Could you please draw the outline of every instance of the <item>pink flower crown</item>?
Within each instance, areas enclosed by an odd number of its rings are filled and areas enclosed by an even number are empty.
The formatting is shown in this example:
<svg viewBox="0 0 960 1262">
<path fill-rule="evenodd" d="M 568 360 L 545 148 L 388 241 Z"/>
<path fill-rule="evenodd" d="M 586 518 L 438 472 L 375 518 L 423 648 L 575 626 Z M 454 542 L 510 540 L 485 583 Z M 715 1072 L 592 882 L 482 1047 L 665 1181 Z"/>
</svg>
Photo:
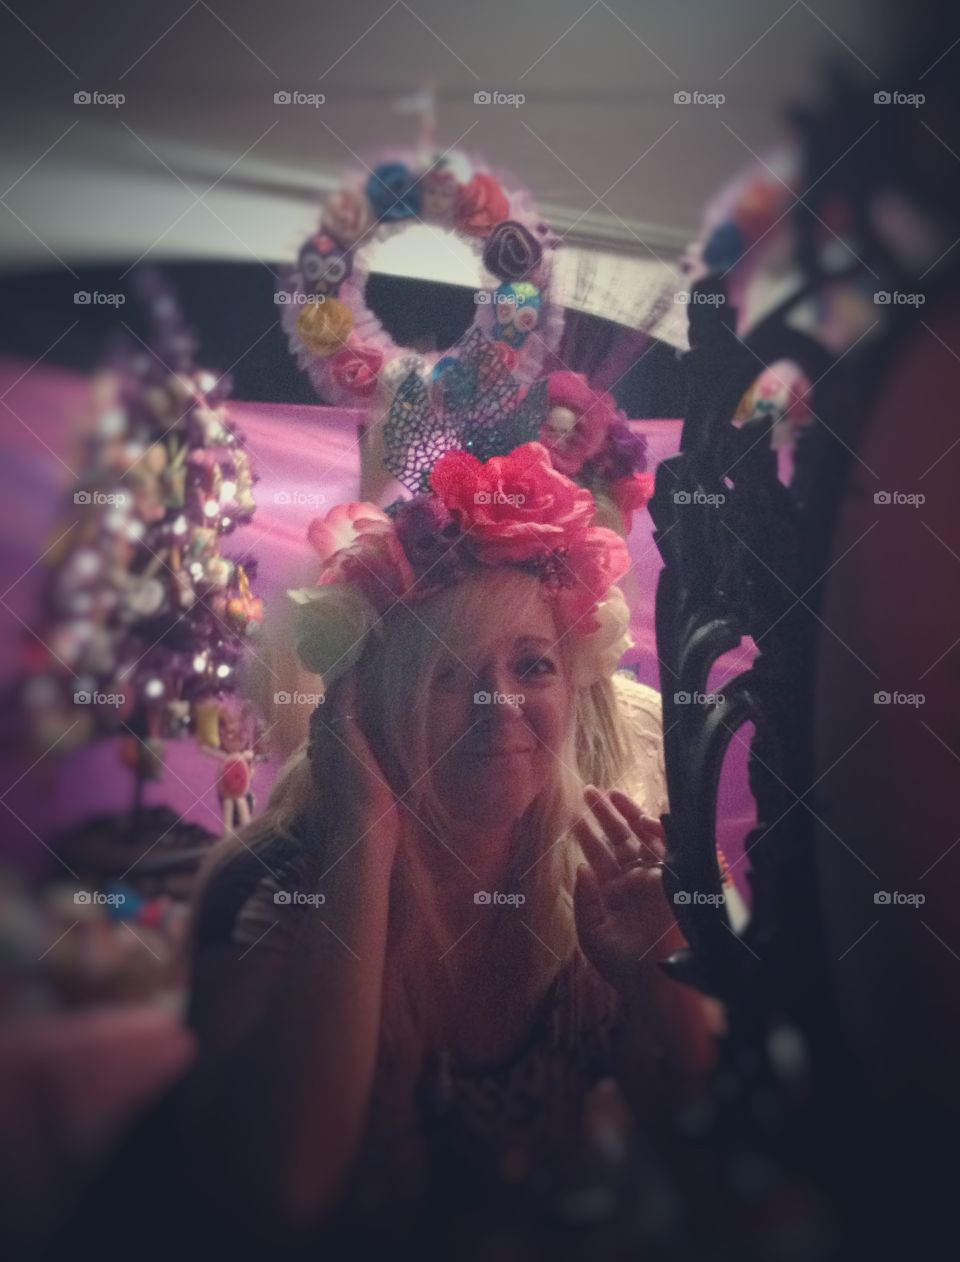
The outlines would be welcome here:
<svg viewBox="0 0 960 1262">
<path fill-rule="evenodd" d="M 364 636 L 394 604 L 419 601 L 485 566 L 507 566 L 537 575 L 554 602 L 561 631 L 589 635 L 608 630 L 597 611 L 631 564 L 625 542 L 615 531 L 592 525 L 595 513 L 593 494 L 553 468 L 545 446 L 532 442 L 484 462 L 464 450 L 449 451 L 440 457 L 428 479 L 430 490 L 383 511 L 368 503 L 341 504 L 310 524 L 307 536 L 324 564 L 316 587 L 289 593 L 309 617 L 300 629 L 298 649 L 306 667 L 324 675 L 328 683 L 357 660 Z"/>
</svg>

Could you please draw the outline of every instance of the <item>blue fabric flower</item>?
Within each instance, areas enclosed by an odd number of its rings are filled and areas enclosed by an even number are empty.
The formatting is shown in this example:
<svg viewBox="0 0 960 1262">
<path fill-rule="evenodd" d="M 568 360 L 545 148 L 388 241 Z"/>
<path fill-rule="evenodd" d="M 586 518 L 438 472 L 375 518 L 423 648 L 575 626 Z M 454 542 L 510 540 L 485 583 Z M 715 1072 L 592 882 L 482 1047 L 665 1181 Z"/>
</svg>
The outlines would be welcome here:
<svg viewBox="0 0 960 1262">
<path fill-rule="evenodd" d="M 710 236 L 703 251 L 703 259 L 706 265 L 713 270 L 728 270 L 738 262 L 745 249 L 745 241 L 742 231 L 735 223 L 727 222 L 719 226 Z"/>
<path fill-rule="evenodd" d="M 366 192 L 378 220 L 394 221 L 418 215 L 420 208 L 420 187 L 408 167 L 400 162 L 382 164 L 375 169 L 367 183 Z"/>
</svg>

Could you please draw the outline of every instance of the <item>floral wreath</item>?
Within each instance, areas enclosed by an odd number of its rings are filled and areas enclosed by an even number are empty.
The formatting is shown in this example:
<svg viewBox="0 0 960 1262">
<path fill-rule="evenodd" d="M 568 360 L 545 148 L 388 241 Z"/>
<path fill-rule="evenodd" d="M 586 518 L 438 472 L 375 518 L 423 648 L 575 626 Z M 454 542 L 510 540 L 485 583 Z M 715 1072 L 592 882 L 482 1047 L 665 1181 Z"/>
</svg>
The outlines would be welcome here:
<svg viewBox="0 0 960 1262">
<path fill-rule="evenodd" d="M 395 152 L 370 172 L 364 171 L 332 194 L 323 206 L 319 229 L 304 242 L 276 297 L 291 350 L 324 401 L 362 407 L 382 386 L 390 395 L 412 370 L 431 388 L 456 364 L 458 347 L 420 355 L 396 344 L 364 301 L 369 270 L 369 246 L 400 233 L 414 221 L 449 226 L 480 255 L 489 283 L 476 294 L 476 315 L 469 331 L 479 328 L 496 344 L 506 366 L 521 382 L 530 383 L 542 372 L 547 354 L 556 350 L 562 330 L 564 312 L 551 298 L 552 253 L 560 241 L 538 214 L 530 195 L 522 188 L 509 191 L 482 163 L 451 152 L 427 159 Z"/>
<path fill-rule="evenodd" d="M 612 674 L 632 640 L 628 632 L 629 610 L 616 583 L 631 565 L 625 541 L 616 532 L 593 524 L 596 509 L 592 494 L 555 469 L 544 445 L 529 442 L 504 455 L 482 461 L 464 449 L 445 452 L 432 469 L 427 490 L 384 511 L 369 503 L 342 504 L 310 524 L 307 536 L 323 562 L 317 585 L 288 593 L 298 605 L 297 649 L 304 666 L 330 684 L 357 663 L 367 637 L 394 605 L 416 603 L 478 571 L 497 565 L 535 574 L 554 606 L 562 637 L 572 633 L 580 643 L 574 679 L 581 686 Z"/>
</svg>

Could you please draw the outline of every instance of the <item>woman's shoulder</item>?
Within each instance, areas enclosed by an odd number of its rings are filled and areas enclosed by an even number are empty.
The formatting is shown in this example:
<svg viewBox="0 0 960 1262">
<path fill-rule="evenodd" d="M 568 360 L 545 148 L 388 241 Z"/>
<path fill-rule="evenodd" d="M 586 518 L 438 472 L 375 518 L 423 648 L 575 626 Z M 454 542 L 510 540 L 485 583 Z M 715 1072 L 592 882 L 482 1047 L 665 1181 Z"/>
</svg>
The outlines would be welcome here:
<svg viewBox="0 0 960 1262">
<path fill-rule="evenodd" d="M 662 724 L 662 695 L 655 689 L 636 680 L 634 676 L 624 671 L 618 671 L 610 678 L 621 715 L 632 725 L 660 733 Z"/>
</svg>

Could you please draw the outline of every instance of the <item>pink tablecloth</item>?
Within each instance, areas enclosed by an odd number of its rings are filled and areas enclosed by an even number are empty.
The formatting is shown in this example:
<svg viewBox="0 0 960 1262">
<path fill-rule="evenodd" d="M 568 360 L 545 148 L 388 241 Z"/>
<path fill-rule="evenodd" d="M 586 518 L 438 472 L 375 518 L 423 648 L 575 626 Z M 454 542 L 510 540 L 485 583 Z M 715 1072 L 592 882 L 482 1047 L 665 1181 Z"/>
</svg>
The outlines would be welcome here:
<svg viewBox="0 0 960 1262">
<path fill-rule="evenodd" d="M 54 539 L 61 497 L 71 492 L 80 465 L 74 439 L 86 403 L 86 380 L 58 370 L 9 363 L 0 365 L 0 398 L 3 410 L 0 511 L 5 545 L 0 562 L 0 682 L 9 682 L 17 664 L 16 640 L 27 634 L 23 624 L 31 621 L 44 568 L 38 559 Z M 308 556 L 304 528 L 319 511 L 358 494 L 356 427 L 361 413 L 339 408 L 234 403 L 230 411 L 245 433 L 254 469 L 259 476 L 255 521 L 229 539 L 230 550 L 252 550 L 259 559 L 257 590 L 268 602 L 279 598 Z M 52 861 L 42 845 L 53 832 L 92 813 L 126 807 L 130 784 L 112 749 L 103 742 L 71 757 L 68 769 L 49 761 L 27 772 L 26 764 L 6 769 L 0 793 L 3 853 L 15 853 L 23 863 L 44 865 Z M 637 666 L 641 679 L 658 688 L 661 684 L 654 635 L 654 601 L 660 561 L 648 515 L 640 514 L 629 543 L 635 566 L 627 581 L 636 645 L 625 660 Z M 164 803 L 216 832 L 219 823 L 211 767 L 187 742 L 170 742 L 164 780 L 148 787 L 148 802 Z M 735 741 L 724 782 L 720 842 L 731 859 L 739 855 L 742 836 L 752 821 L 752 802 L 746 790 L 745 746 Z M 632 424 L 648 438 L 651 468 L 678 448 L 679 420 L 641 420 Z M 747 647 L 728 655 L 718 679 L 749 662 Z M 277 768 L 268 765 L 257 770 L 257 794 L 264 797 Z"/>
</svg>

